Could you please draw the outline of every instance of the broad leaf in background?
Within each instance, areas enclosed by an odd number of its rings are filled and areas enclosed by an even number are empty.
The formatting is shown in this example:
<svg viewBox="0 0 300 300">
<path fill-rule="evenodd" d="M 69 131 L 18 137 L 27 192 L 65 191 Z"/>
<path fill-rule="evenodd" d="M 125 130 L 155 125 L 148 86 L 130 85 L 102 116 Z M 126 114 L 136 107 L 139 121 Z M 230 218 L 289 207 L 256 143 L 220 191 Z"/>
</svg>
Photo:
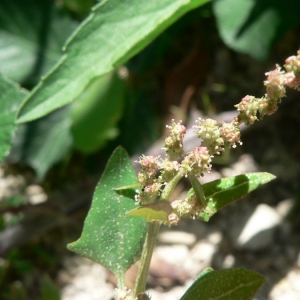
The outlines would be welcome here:
<svg viewBox="0 0 300 300">
<path fill-rule="evenodd" d="M 6 76 L 16 81 L 21 82 L 30 80 L 36 81 L 57 62 L 61 55 L 61 49 L 66 39 L 75 28 L 76 22 L 73 21 L 55 6 L 54 1 L 44 0 L 37 1 L 31 0 L 0 0 L 0 62 L 1 60 L 0 72 Z"/>
<path fill-rule="evenodd" d="M 62 159 L 68 152 L 71 149 L 73 142 L 71 134 L 70 107 L 66 106 L 38 120 L 25 124 L 20 125 L 15 138 L 12 150 L 8 158 L 9 161 L 22 163 L 31 166 L 36 172 L 39 179 L 42 179 L 51 166 Z"/>
<path fill-rule="evenodd" d="M 299 24 L 300 10 L 300 1 L 288 0 L 284 1 L 280 0 L 267 1 L 257 0 L 217 0 L 213 2 L 213 7 L 220 35 L 227 46 L 237 51 L 248 54 L 258 60 L 263 60 L 267 58 L 271 47 L 276 40 L 281 37 L 290 29 L 295 27 Z"/>
<path fill-rule="evenodd" d="M 27 94 L 25 90 L 20 89 L 16 84 L 5 78 L 0 75 L 0 128 L 1 128 L 0 135 L 0 162 L 8 154 L 13 138 L 15 132 L 17 128 L 15 121 L 19 104 L 23 101 Z"/>
<path fill-rule="evenodd" d="M 45 115 L 50 112 L 69 103 L 78 97 L 93 78 L 104 75 L 112 71 L 115 67 L 119 66 L 141 50 L 169 26 L 188 11 L 204 4 L 210 0 L 163 0 L 159 1 L 137 0 L 126 1 L 120 0 L 107 0 L 98 4 L 93 8 L 91 13 L 70 38 L 64 48 L 64 54 L 59 62 L 32 92 L 23 105 L 19 113 L 19 122 L 27 122 Z"/>
<path fill-rule="evenodd" d="M 119 287 L 124 287 L 123 280 L 125 272 L 134 262 L 140 258 L 140 255 L 147 230 L 147 223 L 141 218 L 127 218 L 125 214 L 136 206 L 135 202 L 129 197 L 125 197 L 124 190 L 121 194 L 113 189 L 137 183 L 137 179 L 129 158 L 127 154 L 123 148 L 118 147 L 113 153 L 99 182 L 94 194 L 91 207 L 85 221 L 83 231 L 81 237 L 76 241 L 68 245 L 68 249 L 91 259 L 103 265 L 115 273 L 119 282 Z"/>
<path fill-rule="evenodd" d="M 121 79 L 120 80 L 116 74 L 109 74 L 93 81 L 91 85 L 88 87 L 72 105 L 72 131 L 75 147 L 85 153 L 93 152 L 104 146 L 107 141 L 115 138 L 118 134 L 118 130 L 116 124 L 119 120 L 122 114 L 124 101 L 124 85 Z"/>
<path fill-rule="evenodd" d="M 153 97 L 148 93 L 140 88 L 130 89 L 126 90 L 125 101 L 126 105 L 124 106 L 123 115 L 119 125 L 120 134 L 118 137 L 118 143 L 124 146 L 129 153 L 142 153 L 156 141 L 161 137 L 160 126 L 161 125 L 158 120 L 157 112 L 154 107 L 153 102 Z M 132 140 L 133 131 L 135 141 L 133 144 Z M 138 160 L 138 157 L 134 158 Z"/>
<path fill-rule="evenodd" d="M 80 15 L 80 16 L 84 16 L 88 14 L 90 12 L 92 5 L 94 5 L 96 1 L 97 0 L 62 0 L 64 4 L 64 6 Z"/>
<path fill-rule="evenodd" d="M 265 278 L 259 274 L 250 270 L 240 268 L 235 269 L 228 269 L 213 271 L 203 272 L 186 292 L 180 300 L 210 299 L 213 300 L 251 300 L 257 291 L 264 282 Z"/>
<path fill-rule="evenodd" d="M 206 198 L 207 204 L 206 208 L 199 213 L 199 218 L 202 220 L 207 222 L 217 211 L 229 204 L 233 202 L 238 200 L 252 191 L 263 185 L 276 178 L 275 176 L 269 173 L 263 172 L 259 172 L 255 173 L 248 173 L 232 177 L 224 178 L 207 183 L 202 185 L 203 190 Z"/>
<path fill-rule="evenodd" d="M 72 21 L 68 16 L 56 7 L 54 1 L 44 0 L 0 0 L 0 72 L 4 75 L 18 82 L 30 81 L 30 83 L 35 82 L 58 61 L 61 55 L 61 49 L 66 39 L 75 28 L 76 22 Z"/>
</svg>

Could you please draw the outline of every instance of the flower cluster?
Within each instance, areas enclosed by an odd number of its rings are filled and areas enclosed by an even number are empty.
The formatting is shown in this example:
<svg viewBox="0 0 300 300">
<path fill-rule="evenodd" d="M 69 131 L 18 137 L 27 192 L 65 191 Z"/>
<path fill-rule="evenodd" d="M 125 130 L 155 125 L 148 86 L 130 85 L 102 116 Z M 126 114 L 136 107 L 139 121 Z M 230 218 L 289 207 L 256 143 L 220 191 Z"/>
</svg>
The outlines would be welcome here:
<svg viewBox="0 0 300 300">
<path fill-rule="evenodd" d="M 194 130 L 194 131 L 201 140 L 201 146 L 202 146 L 206 147 L 211 154 L 211 155 L 218 154 L 224 150 L 223 145 L 224 145 L 224 141 L 221 135 L 219 127 L 217 121 L 212 119 L 203 119 L 199 118 L 196 122 L 196 125 L 193 126 Z"/>
<path fill-rule="evenodd" d="M 183 217 L 189 217 L 195 219 L 201 209 L 201 207 L 200 203 L 194 194 L 193 196 L 188 197 L 183 200 L 176 200 L 171 203 L 172 208 L 173 206 L 174 211 L 178 216 Z"/>
<path fill-rule="evenodd" d="M 286 96 L 286 86 L 294 89 L 299 90 L 300 84 L 300 51 L 298 51 L 297 56 L 292 56 L 286 59 L 285 71 L 280 68 L 277 64 L 275 70 L 266 73 L 267 79 L 263 82 L 266 87 L 266 94 L 261 98 L 257 98 L 253 96 L 249 96 L 244 97 L 240 103 L 235 106 L 239 112 L 238 117 L 234 120 L 239 124 L 244 123 L 247 125 L 253 124 L 258 118 L 257 116 L 258 112 L 261 120 L 265 115 L 270 115 L 274 114 L 278 110 L 278 106 L 281 102 L 282 98 Z"/>
<path fill-rule="evenodd" d="M 240 131 L 238 127 L 238 122 L 237 124 L 236 120 L 234 120 L 230 123 L 223 122 L 221 127 L 220 128 L 220 132 L 222 136 L 226 143 L 230 145 L 233 148 L 235 148 L 237 143 L 241 145 L 242 143 L 240 139 L 241 135 Z"/>
<path fill-rule="evenodd" d="M 298 51 L 297 54 L 297 56 L 292 56 L 286 59 L 285 69 L 286 69 L 287 73 L 284 79 L 284 85 L 294 89 L 299 90 L 300 82 L 300 51 Z"/>
<path fill-rule="evenodd" d="M 249 125 L 262 118 L 266 115 L 270 115 L 277 111 L 279 103 L 286 93 L 285 86 L 295 89 L 300 89 L 300 50 L 296 56 L 291 56 L 286 61 L 284 72 L 277 64 L 275 70 L 266 73 L 267 78 L 264 82 L 266 89 L 266 93 L 262 98 L 246 95 L 236 107 L 239 113 L 231 122 L 227 123 L 223 122 L 220 125 L 217 121 L 210 118 L 205 119 L 199 118 L 193 127 L 195 134 L 199 137 L 200 141 L 199 145 L 185 155 L 183 141 L 186 132 L 186 128 L 181 121 L 177 122 L 173 120 L 170 126 L 166 126 L 169 130 L 169 134 L 165 140 L 166 159 L 161 159 L 160 157 L 146 156 L 142 156 L 138 162 L 142 168 L 137 177 L 141 187 L 136 196 L 136 200 L 142 205 L 147 205 L 155 203 L 159 199 L 165 201 L 169 200 L 171 194 L 178 181 L 184 176 L 194 176 L 199 177 L 210 171 L 212 158 L 216 155 L 220 155 L 226 149 L 230 147 L 235 148 L 237 144 L 242 144 L 240 137 L 241 136 L 239 127 L 242 123 Z M 177 224 L 181 217 L 195 217 L 201 208 L 196 196 L 192 196 L 184 199 L 172 202 L 173 212 L 168 214 L 170 224 Z"/>
<path fill-rule="evenodd" d="M 192 174 L 198 177 L 202 176 L 205 171 L 209 172 L 211 168 L 211 156 L 207 147 L 196 147 L 186 155 L 181 164 L 181 166 L 184 170 L 184 174 L 187 175 Z"/>
<path fill-rule="evenodd" d="M 160 157 L 148 156 L 142 156 L 140 158 L 137 162 L 141 165 L 141 170 L 138 175 L 138 180 L 143 189 L 137 191 L 135 198 L 138 203 L 145 204 L 150 204 L 154 202 L 156 198 L 160 195 L 162 185 L 159 181 L 157 174 L 160 167 Z"/>
<path fill-rule="evenodd" d="M 183 143 L 183 138 L 186 132 L 186 128 L 183 124 L 182 126 L 182 120 L 177 123 L 173 119 L 172 122 L 171 126 L 166 126 L 170 131 L 170 132 L 169 136 L 165 139 L 165 143 L 166 153 L 168 156 L 170 160 L 175 160 L 179 158 L 184 154 Z"/>
<path fill-rule="evenodd" d="M 200 139 L 200 146 L 193 149 L 184 156 L 183 139 L 186 132 L 186 127 L 182 124 L 182 120 L 176 123 L 173 119 L 171 126 L 167 126 L 170 132 L 168 136 L 165 140 L 167 158 L 163 159 L 159 157 L 149 156 L 141 156 L 138 162 L 141 166 L 141 170 L 138 175 L 138 180 L 142 188 L 136 192 L 136 201 L 142 205 L 148 205 L 156 202 L 161 195 L 164 188 L 170 182 L 179 174 L 179 177 L 193 175 L 197 177 L 203 176 L 205 172 L 211 171 L 211 161 L 213 156 L 224 151 L 224 145 L 228 144 L 235 148 L 236 143 L 240 143 L 240 132 L 236 123 L 224 123 L 220 125 L 214 119 L 197 119 L 194 130 Z"/>
</svg>

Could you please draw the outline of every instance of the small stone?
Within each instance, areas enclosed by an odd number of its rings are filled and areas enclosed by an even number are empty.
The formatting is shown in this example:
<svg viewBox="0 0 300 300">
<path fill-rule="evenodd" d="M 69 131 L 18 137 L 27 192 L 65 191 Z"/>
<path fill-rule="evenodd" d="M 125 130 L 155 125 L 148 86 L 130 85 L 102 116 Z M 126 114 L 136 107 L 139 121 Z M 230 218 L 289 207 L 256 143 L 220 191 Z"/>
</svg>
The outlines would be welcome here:
<svg viewBox="0 0 300 300">
<path fill-rule="evenodd" d="M 259 168 L 253 157 L 249 154 L 244 154 L 239 157 L 238 161 L 231 165 L 230 168 L 224 168 L 220 171 L 223 177 L 228 177 L 235 176 L 249 172 L 257 172 Z"/>
<path fill-rule="evenodd" d="M 214 245 L 208 242 L 204 241 L 199 241 L 192 250 L 191 252 L 191 256 L 195 270 L 196 271 L 198 272 L 211 265 L 212 259 L 214 255 L 217 251 L 217 249 L 216 245 Z"/>
<path fill-rule="evenodd" d="M 295 201 L 292 199 L 286 199 L 282 201 L 277 205 L 276 210 L 281 217 L 284 218 L 288 215 L 294 206 L 295 205 Z"/>
<path fill-rule="evenodd" d="M 232 255 L 230 254 L 226 256 L 223 262 L 223 268 L 230 268 L 234 266 L 235 261 L 235 257 Z"/>
<path fill-rule="evenodd" d="M 271 245 L 273 240 L 274 231 L 281 221 L 281 217 L 276 211 L 276 210 L 265 204 L 259 204 L 250 215 L 250 217 L 248 212 L 241 216 L 237 218 L 233 225 L 234 227 L 231 231 L 230 235 L 234 244 L 237 249 L 243 249 L 255 251 L 263 249 Z"/>
<path fill-rule="evenodd" d="M 45 202 L 47 199 L 48 198 L 44 191 L 42 187 L 38 185 L 31 185 L 26 188 L 26 195 L 28 198 L 28 202 L 33 205 L 39 204 Z"/>
<path fill-rule="evenodd" d="M 173 265 L 183 266 L 181 265 L 187 260 L 189 256 L 189 252 L 188 248 L 184 245 L 175 245 L 171 246 L 159 246 L 155 248 L 154 255 L 158 258 Z"/>
<path fill-rule="evenodd" d="M 209 242 L 214 245 L 216 245 L 220 244 L 220 241 L 221 243 L 223 237 L 221 232 L 220 231 L 217 231 L 213 232 L 209 234 L 208 235 L 206 239 Z"/>
<path fill-rule="evenodd" d="M 300 273 L 299 269 L 292 269 L 286 274 L 285 278 L 284 278 L 277 283 L 275 285 L 271 291 L 269 297 L 269 299 L 279 300 L 283 299 L 290 300 L 299 300 L 300 290 Z"/>
<path fill-rule="evenodd" d="M 194 244 L 196 242 L 196 238 L 195 234 L 188 233 L 181 231 L 167 231 L 159 234 L 158 239 L 159 242 L 167 244 L 178 244 L 190 246 Z"/>
</svg>

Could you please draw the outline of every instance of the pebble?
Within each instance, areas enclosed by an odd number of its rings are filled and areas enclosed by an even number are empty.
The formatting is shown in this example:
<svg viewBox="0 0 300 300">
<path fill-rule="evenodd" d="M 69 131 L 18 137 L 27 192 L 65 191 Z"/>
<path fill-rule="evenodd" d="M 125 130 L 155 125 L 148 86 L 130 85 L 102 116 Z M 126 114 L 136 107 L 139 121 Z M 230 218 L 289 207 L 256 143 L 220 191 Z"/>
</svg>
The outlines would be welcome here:
<svg viewBox="0 0 300 300">
<path fill-rule="evenodd" d="M 277 211 L 271 207 L 265 204 L 259 204 L 249 216 L 249 212 L 247 210 L 243 215 L 242 211 L 241 214 L 233 223 L 230 234 L 233 243 L 236 249 L 242 249 L 246 250 L 255 251 L 261 250 L 272 245 L 274 233 L 276 228 L 281 222 L 281 218 Z"/>
<path fill-rule="evenodd" d="M 194 234 L 189 233 L 181 231 L 166 231 L 159 234 L 158 239 L 158 240 L 160 243 L 171 244 L 179 244 L 189 246 L 195 244 L 196 240 L 196 235 Z"/>
</svg>

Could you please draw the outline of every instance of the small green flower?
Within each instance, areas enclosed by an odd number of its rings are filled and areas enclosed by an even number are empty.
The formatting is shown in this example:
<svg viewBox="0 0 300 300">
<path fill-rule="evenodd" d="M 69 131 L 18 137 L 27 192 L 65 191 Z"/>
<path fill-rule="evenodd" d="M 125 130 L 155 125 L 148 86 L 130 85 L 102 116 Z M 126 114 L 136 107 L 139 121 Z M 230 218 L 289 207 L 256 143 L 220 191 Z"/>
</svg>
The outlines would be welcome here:
<svg viewBox="0 0 300 300">
<path fill-rule="evenodd" d="M 177 123 L 173 120 L 172 119 L 172 123 L 169 127 L 169 125 L 165 126 L 169 129 L 169 136 L 165 139 L 165 143 L 166 153 L 168 156 L 170 160 L 175 160 L 181 157 L 184 153 L 183 142 L 183 138 L 186 132 L 186 127 L 182 124 L 182 120 Z"/>
<path fill-rule="evenodd" d="M 203 176 L 204 171 L 205 172 L 209 172 L 211 168 L 211 156 L 207 148 L 205 147 L 196 147 L 186 155 L 181 164 L 181 168 L 183 168 L 185 172 L 186 175 L 193 174 L 198 177 Z"/>
<path fill-rule="evenodd" d="M 206 147 L 212 155 L 216 154 L 220 154 L 220 152 L 224 151 L 223 144 L 224 146 L 224 141 L 221 135 L 220 129 L 217 121 L 209 118 L 207 119 L 203 119 L 199 118 L 196 122 L 196 126 L 193 126 L 195 132 L 201 140 L 201 146 Z"/>
</svg>

